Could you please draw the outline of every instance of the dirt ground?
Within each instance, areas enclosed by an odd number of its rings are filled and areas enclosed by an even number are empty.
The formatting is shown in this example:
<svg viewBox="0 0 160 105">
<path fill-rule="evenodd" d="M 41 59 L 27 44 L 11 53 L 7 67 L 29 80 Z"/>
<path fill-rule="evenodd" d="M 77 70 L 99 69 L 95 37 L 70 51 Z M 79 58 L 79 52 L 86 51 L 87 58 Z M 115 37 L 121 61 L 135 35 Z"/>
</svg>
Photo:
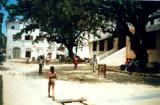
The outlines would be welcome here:
<svg viewBox="0 0 160 105">
<path fill-rule="evenodd" d="M 121 73 L 116 71 L 111 71 L 107 70 L 107 78 L 99 78 L 96 73 L 92 73 L 92 67 L 88 64 L 80 64 L 77 70 L 73 70 L 73 64 L 61 64 L 55 63 L 57 64 L 53 64 L 58 75 L 58 79 L 56 80 L 55 95 L 57 99 L 72 99 L 81 97 L 85 97 L 88 105 L 160 105 L 160 80 L 159 76 L 151 74 L 143 75 L 145 74 L 134 74 L 130 75 L 125 72 Z M 38 64 L 26 64 L 22 62 L 10 60 L 0 67 L 0 93 L 1 91 L 0 98 L 0 105 L 49 105 L 53 104 L 56 105 L 60 105 L 60 104 L 47 97 L 47 74 L 50 66 L 44 66 L 43 72 L 40 76 L 38 73 Z M 65 105 L 84 105 L 79 103 L 71 103 Z"/>
<path fill-rule="evenodd" d="M 127 83 L 136 84 L 144 84 L 154 86 L 160 86 L 160 74 L 152 74 L 136 73 L 132 73 L 132 76 L 129 72 L 125 71 L 121 71 L 116 68 L 118 67 L 108 67 L 106 74 L 107 75 L 106 78 L 103 78 L 103 75 L 98 76 L 97 70 L 96 72 L 92 72 L 92 66 L 89 64 L 80 64 L 76 70 L 73 69 L 73 64 L 63 64 L 57 63 L 55 64 L 50 64 L 53 65 L 55 68 L 55 70 L 59 76 L 58 77 L 59 80 L 74 81 L 72 82 L 94 83 L 98 82 L 99 83 L 106 83 L 113 82 L 125 84 Z M 45 78 L 47 78 L 47 75 L 49 68 L 50 67 L 45 65 L 44 67 L 43 74 L 41 76 Z M 32 71 L 34 72 L 30 72 L 25 75 L 29 76 L 34 76 L 38 75 L 37 72 L 37 70 Z M 33 64 L 29 64 L 27 65 L 31 65 Z"/>
</svg>

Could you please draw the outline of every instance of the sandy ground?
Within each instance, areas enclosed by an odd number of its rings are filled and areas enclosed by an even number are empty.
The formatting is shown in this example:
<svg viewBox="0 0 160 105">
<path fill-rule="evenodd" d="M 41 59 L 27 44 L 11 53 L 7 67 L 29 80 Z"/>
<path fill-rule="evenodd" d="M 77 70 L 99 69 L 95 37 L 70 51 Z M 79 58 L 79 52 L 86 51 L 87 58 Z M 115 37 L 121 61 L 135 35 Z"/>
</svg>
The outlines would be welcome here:
<svg viewBox="0 0 160 105">
<path fill-rule="evenodd" d="M 68 81 L 61 80 L 57 79 L 56 82 L 55 91 L 55 95 L 56 99 L 68 99 L 72 98 L 74 99 L 78 98 L 83 97 L 87 98 L 87 101 L 88 105 L 160 105 L 160 87 L 158 86 L 155 87 L 153 86 L 142 84 L 132 84 L 128 83 L 124 84 L 112 82 L 104 83 L 105 82 L 88 83 Z M 8 61 L 2 67 L 1 65 L 0 74 L 0 93 L 1 91 L 0 100 L 1 98 L 0 104 L 5 105 L 58 105 L 62 105 L 58 103 L 47 97 L 47 79 L 40 76 L 39 75 L 35 76 L 26 76 L 27 73 L 35 71 L 38 73 L 38 65 L 34 64 L 32 65 L 20 64 Z M 71 103 L 69 104 L 65 104 L 68 105 L 84 105 L 80 103 Z M 50 68 L 47 65 L 46 68 Z"/>
</svg>

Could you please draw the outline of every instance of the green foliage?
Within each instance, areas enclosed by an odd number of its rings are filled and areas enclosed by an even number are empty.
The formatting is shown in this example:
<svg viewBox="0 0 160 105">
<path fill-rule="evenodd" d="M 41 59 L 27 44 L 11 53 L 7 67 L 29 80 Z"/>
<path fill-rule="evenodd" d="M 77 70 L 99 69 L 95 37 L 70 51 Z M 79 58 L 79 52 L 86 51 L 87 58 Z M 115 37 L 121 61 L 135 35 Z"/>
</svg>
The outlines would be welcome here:
<svg viewBox="0 0 160 105">
<path fill-rule="evenodd" d="M 104 18 L 111 20 L 109 19 L 115 20 L 116 24 L 120 24 L 125 27 L 127 26 L 127 23 L 131 23 L 134 27 L 137 27 L 137 25 L 141 25 L 141 24 L 145 25 L 148 21 L 150 15 L 157 14 L 157 10 L 159 10 L 160 8 L 160 2 L 158 1 L 146 1 L 128 0 L 100 0 L 100 1 L 97 7 L 98 13 L 104 16 L 106 17 Z M 123 29 L 126 30 L 126 28 Z M 121 31 L 123 31 L 122 29 Z"/>
<path fill-rule="evenodd" d="M 9 19 L 13 19 L 18 16 L 20 16 L 23 22 L 27 22 L 28 24 L 19 34 L 33 30 L 39 28 L 42 33 L 40 37 L 47 38 L 48 42 L 55 42 L 64 44 L 70 51 L 73 46 L 77 46 L 77 44 L 83 44 L 82 42 L 85 38 L 83 33 L 88 33 L 88 35 L 92 34 L 98 37 L 97 30 L 101 30 L 105 33 L 106 32 L 113 32 L 116 23 L 117 25 L 115 32 L 118 35 L 129 35 L 131 39 L 140 44 L 135 44 L 136 46 L 141 44 L 139 43 L 144 41 L 143 35 L 145 32 L 144 28 L 148 20 L 150 15 L 154 13 L 159 9 L 160 2 L 154 1 L 120 0 L 17 0 L 17 5 L 11 5 L 7 7 L 10 15 Z M 135 28 L 136 32 L 134 36 L 129 31 L 128 23 L 132 24 Z M 40 39 L 42 38 L 37 38 L 37 40 Z"/>
<path fill-rule="evenodd" d="M 46 39 L 50 42 L 55 42 L 64 44 L 66 47 L 70 47 L 77 46 L 78 43 L 81 43 L 84 38 L 81 35 L 82 32 L 86 31 L 90 33 L 93 33 L 96 37 L 96 31 L 99 30 L 99 25 L 101 24 L 103 16 L 96 14 L 97 15 L 94 14 L 96 9 L 92 8 L 93 5 L 90 5 L 91 3 L 96 4 L 96 0 L 93 1 L 89 0 L 65 0 L 61 1 L 57 0 L 17 0 L 17 5 L 11 5 L 7 8 L 10 14 L 9 19 L 12 20 L 18 16 L 21 16 L 23 22 L 27 22 L 28 24 L 18 35 L 22 34 L 22 33 L 36 29 L 41 29 L 39 30 L 43 33 L 41 37 L 48 38 Z"/>
</svg>

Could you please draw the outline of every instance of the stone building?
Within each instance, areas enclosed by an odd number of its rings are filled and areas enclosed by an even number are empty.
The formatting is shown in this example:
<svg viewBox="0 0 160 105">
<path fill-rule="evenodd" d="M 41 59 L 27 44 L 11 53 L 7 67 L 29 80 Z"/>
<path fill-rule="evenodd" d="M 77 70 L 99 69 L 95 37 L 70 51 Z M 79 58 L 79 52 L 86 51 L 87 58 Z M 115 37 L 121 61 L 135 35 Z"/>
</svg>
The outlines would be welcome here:
<svg viewBox="0 0 160 105">
<path fill-rule="evenodd" d="M 120 65 L 125 63 L 126 59 L 129 58 L 134 59 L 135 57 L 135 55 L 132 49 L 131 48 L 131 44 L 130 40 L 128 36 L 126 36 L 125 40 L 117 38 L 113 38 L 109 37 L 111 35 L 102 34 L 102 37 L 99 39 L 94 39 L 89 42 L 89 51 L 92 58 L 94 54 L 97 55 L 98 61 L 99 64 L 103 64 L 116 66 L 120 66 Z M 150 62 L 159 62 L 160 64 L 160 18 L 159 18 L 160 16 L 155 16 L 157 17 L 151 17 L 149 21 L 146 26 L 146 30 L 147 32 L 146 37 L 147 43 L 148 41 L 147 46 L 146 44 L 148 51 L 147 49 L 149 63 Z M 133 31 L 135 31 L 133 27 L 130 29 Z"/>
<path fill-rule="evenodd" d="M 112 37 L 112 34 L 108 33 L 103 34 L 102 32 L 100 35 L 102 37 L 98 38 L 91 38 L 89 41 L 89 46 L 90 58 L 93 58 L 93 54 L 94 55 L 98 56 L 96 57 L 98 61 L 98 64 L 103 64 L 112 65 L 117 66 L 115 65 L 120 65 L 125 62 L 126 56 L 126 49 L 125 51 L 126 42 L 117 37 Z M 118 57 L 118 62 L 117 60 Z"/>
<path fill-rule="evenodd" d="M 33 43 L 33 40 L 41 33 L 37 28 L 36 30 L 32 32 L 24 33 L 17 39 L 16 40 L 14 34 L 15 34 L 25 27 L 26 25 L 27 24 L 20 22 L 22 21 L 17 20 L 12 22 L 8 21 L 7 22 L 7 30 L 6 34 L 7 38 L 7 45 L 6 56 L 9 58 L 24 59 L 28 57 L 28 58 L 33 59 L 31 58 L 36 58 L 40 55 L 44 55 L 45 57 L 48 53 L 52 54 L 52 59 L 55 59 L 56 57 L 56 44 L 51 47 L 51 44 L 47 44 L 49 43 L 44 39 L 43 39 L 37 43 Z"/>
</svg>

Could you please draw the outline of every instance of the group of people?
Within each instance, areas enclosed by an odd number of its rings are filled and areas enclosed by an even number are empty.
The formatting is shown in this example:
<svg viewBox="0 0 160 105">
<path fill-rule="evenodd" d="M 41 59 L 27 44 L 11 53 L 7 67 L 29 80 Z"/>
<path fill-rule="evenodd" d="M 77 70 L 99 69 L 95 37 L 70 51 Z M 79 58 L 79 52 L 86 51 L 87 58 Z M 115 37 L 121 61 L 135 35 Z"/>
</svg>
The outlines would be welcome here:
<svg viewBox="0 0 160 105">
<path fill-rule="evenodd" d="M 93 72 L 97 71 L 96 70 L 97 60 L 96 55 L 94 55 L 93 58 L 91 58 L 90 62 L 93 67 Z M 78 65 L 78 56 L 75 55 L 73 59 L 74 69 L 77 69 Z"/>
<path fill-rule="evenodd" d="M 56 74 L 54 66 L 50 66 L 50 69 L 48 73 L 48 97 L 51 97 L 50 93 L 51 91 L 50 91 L 52 87 L 52 96 L 53 100 L 55 100 L 54 94 L 55 94 L 54 90 L 55 86 L 55 80 L 57 77 L 57 72 Z M 96 55 L 94 55 L 94 56 L 91 60 L 91 62 L 93 66 L 93 72 L 97 71 L 96 70 L 96 66 L 97 62 Z M 74 67 L 74 69 L 77 69 L 78 63 L 78 56 L 75 55 L 73 59 Z M 39 68 L 40 72 L 39 70 L 40 74 L 42 72 L 43 60 L 43 56 L 40 56 L 39 65 L 40 65 Z"/>
</svg>

